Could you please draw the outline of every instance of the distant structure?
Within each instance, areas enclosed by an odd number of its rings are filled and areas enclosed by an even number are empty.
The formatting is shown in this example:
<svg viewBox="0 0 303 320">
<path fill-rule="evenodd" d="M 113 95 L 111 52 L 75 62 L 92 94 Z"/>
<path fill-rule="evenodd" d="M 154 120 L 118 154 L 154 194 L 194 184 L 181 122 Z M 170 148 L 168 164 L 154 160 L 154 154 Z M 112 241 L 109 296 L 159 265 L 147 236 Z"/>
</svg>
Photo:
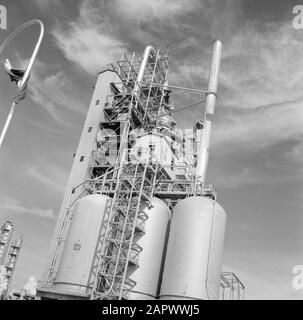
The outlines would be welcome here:
<svg viewBox="0 0 303 320">
<path fill-rule="evenodd" d="M 27 282 L 21 291 L 17 291 L 15 290 L 11 292 L 8 298 L 10 300 L 36 300 L 36 292 L 37 282 L 35 278 L 36 277 L 29 277 L 28 281 Z"/>
<path fill-rule="evenodd" d="M 212 125 L 216 100 L 222 45 L 220 41 L 214 41 L 208 89 L 204 90 L 175 87 L 168 84 L 168 56 L 151 46 L 147 47 L 143 54 L 126 54 L 114 65 L 110 65 L 99 73 L 92 99 L 88 112 L 61 207 L 51 246 L 51 252 L 44 276 L 38 287 L 37 294 L 41 299 L 90 299 L 94 300 L 115 299 L 123 300 L 158 299 L 198 299 L 213 300 L 222 298 L 241 299 L 244 287 L 235 275 L 221 273 L 226 223 L 226 213 L 218 203 L 216 190 L 206 179 Z M 203 97 L 206 105 L 189 137 L 176 127 L 171 90 L 183 90 Z M 239 294 L 227 294 L 228 289 L 232 292 L 239 289 Z"/>
<path fill-rule="evenodd" d="M 10 300 L 37 300 L 35 295 L 33 295 L 23 290 L 21 291 L 14 291 L 9 295 L 7 299 Z"/>
<path fill-rule="evenodd" d="M 5 263 L 13 238 L 14 234 L 14 228 L 12 223 L 8 221 L 1 227 L 0 232 L 0 264 L 2 267 Z"/>
<path fill-rule="evenodd" d="M 10 288 L 11 283 L 16 266 L 17 262 L 20 252 L 22 246 L 23 240 L 21 236 L 14 238 L 14 227 L 12 223 L 8 221 L 1 227 L 0 232 L 0 299 L 7 299 Z"/>
</svg>

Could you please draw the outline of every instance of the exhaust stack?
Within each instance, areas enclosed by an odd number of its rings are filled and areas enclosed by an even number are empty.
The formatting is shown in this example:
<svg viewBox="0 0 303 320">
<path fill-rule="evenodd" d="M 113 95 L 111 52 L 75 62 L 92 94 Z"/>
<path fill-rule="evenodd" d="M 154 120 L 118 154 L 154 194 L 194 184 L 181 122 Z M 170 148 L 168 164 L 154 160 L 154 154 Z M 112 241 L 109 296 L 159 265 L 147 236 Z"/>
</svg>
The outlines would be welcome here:
<svg viewBox="0 0 303 320">
<path fill-rule="evenodd" d="M 140 86 L 143 84 L 141 82 L 143 81 L 144 77 L 145 70 L 146 68 L 151 54 L 156 55 L 156 51 L 153 46 L 149 46 L 147 47 L 146 47 L 141 64 L 136 81 L 135 87 L 134 88 L 134 92 L 137 97 L 139 97 L 140 90 Z"/>
<path fill-rule="evenodd" d="M 222 43 L 220 40 L 216 40 L 213 45 L 213 52 L 209 76 L 208 92 L 206 98 L 206 105 L 203 123 L 203 127 L 202 132 L 196 170 L 196 175 L 198 180 L 204 183 L 206 179 L 208 163 L 211 132 L 212 128 L 212 124 L 217 95 L 218 82 L 220 66 L 222 54 Z"/>
</svg>

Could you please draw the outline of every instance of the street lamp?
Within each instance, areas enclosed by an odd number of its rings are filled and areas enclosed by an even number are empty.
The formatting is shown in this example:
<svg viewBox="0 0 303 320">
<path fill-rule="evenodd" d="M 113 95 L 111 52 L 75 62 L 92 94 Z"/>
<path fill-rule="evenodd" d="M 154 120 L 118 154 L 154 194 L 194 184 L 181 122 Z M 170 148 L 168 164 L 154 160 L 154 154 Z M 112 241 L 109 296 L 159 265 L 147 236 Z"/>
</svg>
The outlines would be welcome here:
<svg viewBox="0 0 303 320">
<path fill-rule="evenodd" d="M 17 94 L 12 104 L 10 111 L 3 128 L 0 137 L 0 149 L 1 149 L 4 139 L 16 108 L 18 103 L 25 98 L 26 94 L 27 86 L 32 68 L 40 47 L 44 34 L 44 27 L 43 23 L 39 20 L 31 20 L 22 25 L 13 32 L 3 43 L 0 47 L 0 55 L 10 42 L 10 41 L 14 39 L 17 34 L 30 26 L 34 24 L 39 24 L 40 28 L 40 34 L 29 62 L 26 70 L 14 69 L 11 65 L 9 60 L 7 58 L 4 64 L 5 71 L 7 72 L 10 77 L 11 81 L 15 82 L 17 86 Z"/>
</svg>

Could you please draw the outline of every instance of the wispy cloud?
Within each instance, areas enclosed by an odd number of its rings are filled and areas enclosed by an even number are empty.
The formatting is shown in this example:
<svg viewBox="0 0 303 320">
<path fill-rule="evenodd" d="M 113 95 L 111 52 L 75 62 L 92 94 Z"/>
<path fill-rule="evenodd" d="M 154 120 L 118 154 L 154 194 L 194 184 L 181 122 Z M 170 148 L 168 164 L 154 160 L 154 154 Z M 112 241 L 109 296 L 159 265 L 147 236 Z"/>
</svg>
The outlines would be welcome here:
<svg viewBox="0 0 303 320">
<path fill-rule="evenodd" d="M 53 65 L 49 65 L 37 59 L 30 77 L 30 84 L 28 87 L 28 96 L 41 108 L 46 111 L 49 116 L 57 123 L 70 128 L 74 126 L 70 120 L 72 112 L 82 116 L 86 114 L 86 109 L 82 103 L 74 83 L 68 75 L 63 70 L 55 71 Z M 26 66 L 28 62 L 17 53 L 16 54 L 16 61 L 21 66 Z"/>
<path fill-rule="evenodd" d="M 219 97 L 216 110 L 215 127 L 212 139 L 212 146 L 218 154 L 233 154 L 237 152 L 257 152 L 274 146 L 279 142 L 302 136 L 303 130 L 303 114 L 302 110 L 303 100 L 303 70 L 297 66 L 303 64 L 302 52 L 303 48 L 302 35 L 298 35 L 288 24 L 268 24 L 265 30 L 259 31 L 254 24 L 247 24 L 224 43 L 222 66 L 220 80 Z M 176 67 L 172 75 L 174 82 L 187 80 L 193 86 L 198 87 L 202 85 L 206 86 L 210 53 L 204 62 L 197 62 L 197 53 L 190 55 L 183 63 Z M 299 156 L 298 152 L 293 152 L 292 157 Z M 198 51 L 201 45 L 196 41 Z M 197 111 L 193 114 L 198 115 Z"/>
<path fill-rule="evenodd" d="M 77 98 L 77 94 L 74 88 L 72 82 L 63 71 L 59 71 L 54 74 L 47 75 L 47 71 L 45 70 L 45 66 L 40 64 L 35 69 L 31 78 L 31 84 L 29 87 L 29 95 L 35 103 L 41 107 L 51 116 L 53 120 L 69 127 L 73 127 L 71 123 L 68 119 L 66 112 L 75 112 L 82 115 L 86 113 L 85 109 Z"/>
<path fill-rule="evenodd" d="M 235 253 L 235 251 L 230 248 L 226 248 L 225 253 L 225 259 L 226 263 L 223 267 L 224 271 L 234 271 L 246 287 L 246 299 L 259 299 L 257 300 L 272 299 L 276 300 L 285 299 L 293 299 L 302 300 L 303 294 L 302 290 L 295 290 L 292 286 L 292 281 L 294 276 L 292 272 L 293 267 L 298 264 L 297 257 L 290 254 L 281 252 L 277 253 L 274 252 L 268 253 L 267 249 L 260 248 L 257 253 L 252 247 L 252 251 L 250 254 L 244 253 L 246 243 L 244 242 L 242 247 L 241 253 Z M 235 265 L 234 261 L 238 261 Z"/>
<path fill-rule="evenodd" d="M 27 214 L 33 215 L 39 217 L 51 219 L 54 219 L 54 211 L 51 209 L 42 209 L 36 206 L 31 204 L 27 205 L 22 202 L 15 199 L 6 199 L 1 205 L 2 209 L 10 211 L 14 213 Z"/>
<path fill-rule="evenodd" d="M 197 0 L 190 1 L 182 0 L 169 1 L 163 0 L 156 0 L 152 1 L 144 0 L 127 0 L 127 7 L 124 0 L 113 0 L 113 6 L 120 15 L 124 18 L 131 18 L 136 20 L 137 22 L 146 21 L 150 22 L 156 19 L 165 19 L 167 23 L 171 22 L 171 18 L 175 15 L 182 14 L 182 15 L 188 12 L 193 10 L 197 6 L 198 2 Z"/>
<path fill-rule="evenodd" d="M 199 2 L 195 0 L 190 2 L 183 0 L 178 0 L 171 2 L 164 0 L 149 1 L 143 0 L 131 0 L 126 2 L 122 0 L 116 0 L 108 2 L 101 0 L 86 0 L 82 2 L 79 11 L 79 16 L 73 21 L 57 23 L 56 27 L 51 32 L 57 45 L 63 52 L 66 58 L 82 68 L 91 74 L 95 74 L 108 63 L 112 63 L 121 58 L 121 54 L 130 48 L 130 42 L 140 42 L 144 45 L 156 41 L 162 25 L 176 24 L 177 25 L 182 25 L 182 18 L 180 22 L 178 17 L 186 15 L 186 13 L 194 10 Z M 144 27 L 148 23 L 148 28 Z"/>
<path fill-rule="evenodd" d="M 37 166 L 28 168 L 25 174 L 28 177 L 35 180 L 37 183 L 50 188 L 58 193 L 62 193 L 64 192 L 67 180 L 67 171 L 57 165 L 52 164 L 46 165 L 45 163 L 45 166 Z"/>
<path fill-rule="evenodd" d="M 62 9 L 62 2 L 61 4 L 60 0 L 28 0 L 40 9 L 44 11 L 48 10 L 51 7 L 60 6 Z"/>
<path fill-rule="evenodd" d="M 115 37 L 110 27 L 96 14 L 96 10 L 90 6 L 90 1 L 84 1 L 80 8 L 79 16 L 77 20 L 66 23 L 57 23 L 56 27 L 51 32 L 57 45 L 63 52 L 67 59 L 75 63 L 89 73 L 94 75 L 98 73 L 102 67 L 109 63 L 113 62 L 121 57 L 121 52 L 125 51 L 125 45 L 122 40 Z M 102 10 L 99 15 L 102 17 Z"/>
</svg>

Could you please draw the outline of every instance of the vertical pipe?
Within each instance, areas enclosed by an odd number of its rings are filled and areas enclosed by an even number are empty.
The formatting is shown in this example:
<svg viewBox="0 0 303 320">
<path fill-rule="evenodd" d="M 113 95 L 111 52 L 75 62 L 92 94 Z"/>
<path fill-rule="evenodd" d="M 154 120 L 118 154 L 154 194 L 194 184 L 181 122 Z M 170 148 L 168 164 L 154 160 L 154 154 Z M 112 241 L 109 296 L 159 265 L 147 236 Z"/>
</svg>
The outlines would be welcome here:
<svg viewBox="0 0 303 320">
<path fill-rule="evenodd" d="M 140 89 L 140 83 L 143 81 L 144 77 L 145 69 L 146 69 L 150 54 L 152 53 L 156 54 L 156 50 L 151 46 L 147 46 L 149 47 L 146 47 L 141 64 L 137 77 L 134 89 L 134 94 L 138 97 L 139 97 Z"/>
<path fill-rule="evenodd" d="M 209 153 L 210 141 L 214 111 L 216 102 L 217 94 L 218 82 L 220 66 L 222 54 L 222 41 L 216 40 L 213 45 L 213 52 L 209 76 L 208 92 L 206 98 L 206 105 L 204 117 L 204 124 L 202 132 L 200 147 L 198 158 L 196 171 L 197 179 L 204 183 L 206 178 L 208 165 Z"/>
<path fill-rule="evenodd" d="M 194 125 L 193 130 L 193 154 L 194 164 L 196 167 L 197 163 L 197 159 L 198 147 L 198 133 L 196 125 Z"/>
</svg>

